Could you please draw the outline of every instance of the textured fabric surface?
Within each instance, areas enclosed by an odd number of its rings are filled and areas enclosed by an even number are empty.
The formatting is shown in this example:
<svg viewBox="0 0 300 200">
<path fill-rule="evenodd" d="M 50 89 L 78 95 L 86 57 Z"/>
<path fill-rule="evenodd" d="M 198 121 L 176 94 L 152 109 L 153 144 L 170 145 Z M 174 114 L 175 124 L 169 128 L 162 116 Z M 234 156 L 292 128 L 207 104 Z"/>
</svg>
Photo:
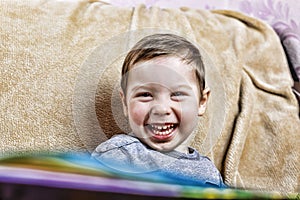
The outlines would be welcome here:
<svg viewBox="0 0 300 200">
<path fill-rule="evenodd" d="M 226 184 L 236 187 L 289 192 L 299 190 L 300 175 L 299 170 L 300 139 L 299 133 L 300 125 L 297 101 L 291 90 L 293 83 L 283 49 L 277 36 L 270 26 L 260 21 L 232 11 L 208 11 L 188 9 L 167 9 L 138 7 L 134 8 L 117 8 L 92 1 L 0 1 L 1 44 L 0 67 L 0 102 L 1 106 L 0 119 L 0 146 L 1 154 L 29 151 L 89 151 L 112 135 L 128 129 L 120 107 L 120 103 L 114 89 L 119 79 L 121 61 L 129 47 L 145 35 L 156 32 L 172 32 L 184 36 L 200 45 L 211 59 L 213 66 L 208 65 L 208 77 L 212 93 L 206 116 L 200 120 L 198 133 L 192 145 L 201 153 L 210 157 L 222 174 Z M 104 134 L 98 135 L 99 123 Z M 90 90 L 92 95 L 82 99 Z M 207 147 L 203 142 L 213 142 Z M 145 30 L 140 32 L 127 32 L 134 30 Z M 95 84 L 94 77 L 99 78 Z M 110 57 L 111 54 L 119 56 Z"/>
<path fill-rule="evenodd" d="M 287 54 L 291 61 L 291 71 L 295 73 L 295 81 L 297 85 L 299 82 L 300 72 L 299 59 L 300 55 L 299 50 L 299 44 L 298 46 L 300 35 L 300 26 L 299 21 L 300 15 L 298 11 L 300 7 L 297 0 L 280 1 L 282 0 L 246 0 L 242 1 L 238 0 L 206 1 L 182 0 L 138 0 L 140 1 L 132 0 L 102 0 L 102 1 L 116 6 L 123 7 L 133 7 L 137 6 L 142 3 L 148 7 L 155 6 L 163 8 L 173 8 L 188 7 L 192 8 L 209 10 L 216 9 L 221 10 L 228 9 L 237 11 L 245 13 L 251 16 L 262 20 L 272 26 L 273 28 L 278 34 L 284 45 L 288 45 L 288 49 Z M 294 44 L 287 44 L 289 39 L 296 40 L 292 42 Z"/>
</svg>

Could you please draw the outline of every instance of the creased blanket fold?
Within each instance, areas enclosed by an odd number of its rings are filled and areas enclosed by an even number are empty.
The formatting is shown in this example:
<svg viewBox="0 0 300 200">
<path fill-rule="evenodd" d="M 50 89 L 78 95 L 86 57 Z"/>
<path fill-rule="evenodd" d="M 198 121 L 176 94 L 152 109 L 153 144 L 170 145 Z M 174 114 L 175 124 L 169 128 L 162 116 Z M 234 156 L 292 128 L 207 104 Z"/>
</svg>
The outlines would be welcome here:
<svg viewBox="0 0 300 200">
<path fill-rule="evenodd" d="M 1 154 L 29 151 L 83 151 L 92 149 L 102 141 L 114 134 L 128 129 L 125 119 L 122 115 L 119 98 L 116 92 L 117 84 L 120 78 L 120 64 L 129 48 L 143 36 L 158 32 L 169 32 L 179 34 L 200 45 L 202 52 L 209 57 L 207 61 L 208 80 L 212 93 L 207 113 L 200 121 L 197 135 L 192 145 L 204 154 L 209 156 L 221 171 L 225 181 L 229 186 L 263 190 L 285 192 L 299 191 L 300 175 L 299 165 L 300 145 L 299 131 L 300 129 L 299 110 L 296 99 L 291 88 L 293 84 L 284 52 L 277 35 L 268 25 L 258 20 L 233 11 L 208 11 L 185 8 L 179 9 L 162 9 L 155 7 L 118 8 L 93 1 L 34 1 L 30 2 L 16 1 L 1 1 L 0 6 L 1 43 L 0 66 L 0 102 L 1 106 L 0 119 L 0 144 Z M 105 135 L 99 135 L 96 129 L 101 130 Z"/>
</svg>

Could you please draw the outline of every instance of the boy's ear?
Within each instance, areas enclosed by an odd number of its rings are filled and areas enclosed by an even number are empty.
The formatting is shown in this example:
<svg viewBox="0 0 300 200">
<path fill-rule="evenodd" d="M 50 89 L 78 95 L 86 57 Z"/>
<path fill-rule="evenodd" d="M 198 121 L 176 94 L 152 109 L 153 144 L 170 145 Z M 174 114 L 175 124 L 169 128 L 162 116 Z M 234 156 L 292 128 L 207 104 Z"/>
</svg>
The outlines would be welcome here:
<svg viewBox="0 0 300 200">
<path fill-rule="evenodd" d="M 199 103 L 198 114 L 198 116 L 201 116 L 205 113 L 207 105 L 208 99 L 210 95 L 210 90 L 208 87 L 204 89 L 202 93 L 202 97 Z"/>
<path fill-rule="evenodd" d="M 119 91 L 122 103 L 123 108 L 123 112 L 126 118 L 128 115 L 128 111 L 126 102 L 126 98 L 124 93 L 121 88 L 120 91 Z"/>
</svg>

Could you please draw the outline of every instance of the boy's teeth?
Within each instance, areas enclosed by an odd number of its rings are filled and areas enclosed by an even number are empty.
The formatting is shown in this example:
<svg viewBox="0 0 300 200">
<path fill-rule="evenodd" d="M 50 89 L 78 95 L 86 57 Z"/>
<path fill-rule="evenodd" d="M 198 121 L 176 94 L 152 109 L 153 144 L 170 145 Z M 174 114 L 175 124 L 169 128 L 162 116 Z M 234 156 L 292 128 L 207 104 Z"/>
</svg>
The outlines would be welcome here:
<svg viewBox="0 0 300 200">
<path fill-rule="evenodd" d="M 154 133 L 154 134 L 161 135 L 166 135 L 170 133 L 174 130 L 174 124 L 170 125 L 150 125 L 151 128 Z"/>
</svg>

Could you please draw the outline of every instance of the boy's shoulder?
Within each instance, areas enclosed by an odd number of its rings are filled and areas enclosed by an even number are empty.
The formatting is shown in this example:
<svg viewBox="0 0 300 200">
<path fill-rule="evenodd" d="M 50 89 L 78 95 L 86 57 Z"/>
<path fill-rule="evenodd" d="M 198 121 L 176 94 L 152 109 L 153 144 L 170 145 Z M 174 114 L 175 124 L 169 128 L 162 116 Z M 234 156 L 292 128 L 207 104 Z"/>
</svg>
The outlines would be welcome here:
<svg viewBox="0 0 300 200">
<path fill-rule="evenodd" d="M 144 145 L 136 138 L 129 135 L 121 134 L 115 136 L 99 145 L 92 154 L 92 157 L 109 167 L 114 170 L 132 172 L 136 173 L 137 171 L 142 172 L 154 171 L 157 167 L 153 161 L 153 156 L 151 152 L 156 152 L 149 149 Z"/>
<path fill-rule="evenodd" d="M 128 145 L 135 143 L 140 143 L 140 141 L 136 138 L 132 136 L 125 134 L 120 134 L 116 135 L 104 142 L 99 145 L 95 150 L 97 152 L 105 152 L 116 149 L 127 146 Z"/>
</svg>

